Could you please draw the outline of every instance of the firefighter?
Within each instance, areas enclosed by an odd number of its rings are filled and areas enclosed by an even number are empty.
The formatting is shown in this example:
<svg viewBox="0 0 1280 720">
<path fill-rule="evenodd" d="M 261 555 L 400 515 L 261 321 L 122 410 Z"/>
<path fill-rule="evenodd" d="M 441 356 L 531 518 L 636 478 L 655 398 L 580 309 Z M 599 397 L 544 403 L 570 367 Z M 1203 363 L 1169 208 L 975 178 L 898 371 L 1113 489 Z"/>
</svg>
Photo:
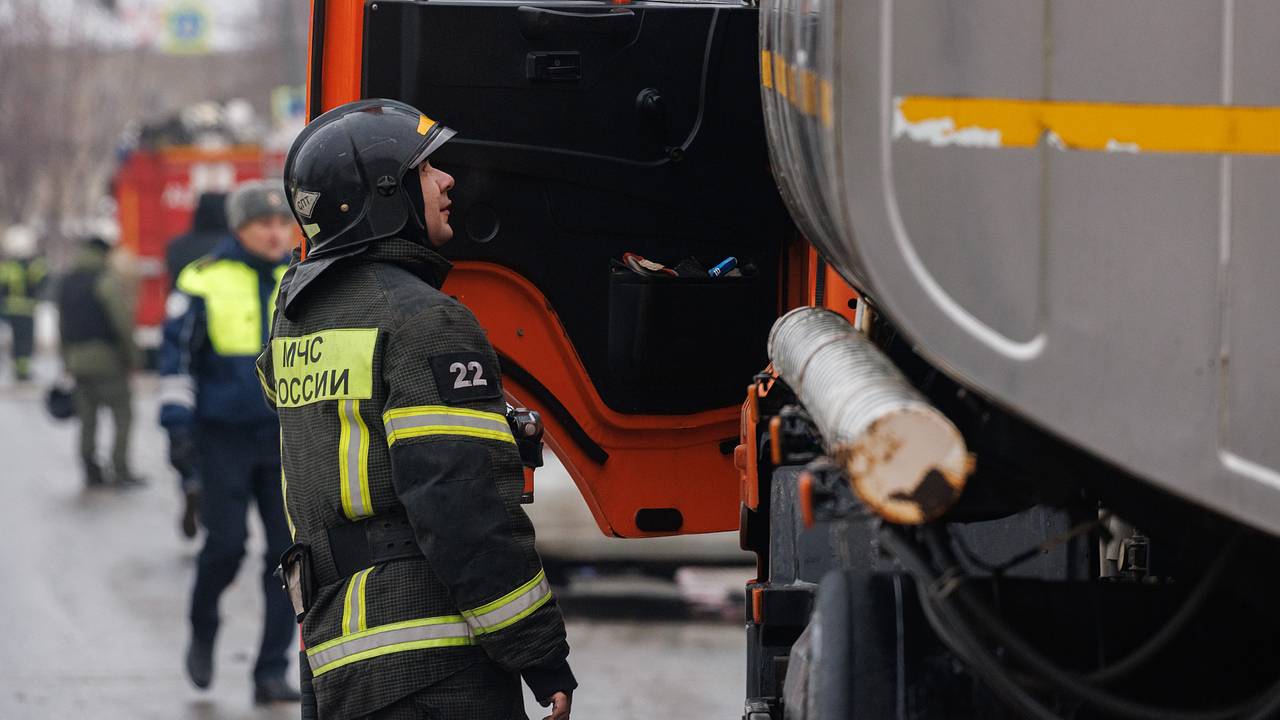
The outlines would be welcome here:
<svg viewBox="0 0 1280 720">
<path fill-rule="evenodd" d="M 240 185 L 227 200 L 227 216 L 235 235 L 182 270 L 169 298 L 160 363 L 161 423 L 169 433 L 171 462 L 182 478 L 200 477 L 203 482 L 200 501 L 201 519 L 207 533 L 198 559 L 190 609 L 192 632 L 185 665 L 192 683 L 203 690 L 212 683 L 219 597 L 236 575 L 245 551 L 248 505 L 255 502 L 265 530 L 267 564 L 261 580 L 265 598 L 262 639 L 253 673 L 255 703 L 296 700 L 299 694 L 284 680 L 295 626 L 292 612 L 272 575 L 277 558 L 290 545 L 280 490 L 279 428 L 274 412 L 262 402 L 253 363 L 267 337 L 279 281 L 285 271 L 287 254 L 296 236 L 280 182 L 256 181 Z"/>
<path fill-rule="evenodd" d="M 454 179 L 429 164 L 427 157 L 455 134 L 403 102 L 368 99 L 342 106 L 315 119 L 296 140 L 286 161 L 286 183 L 295 217 L 308 237 L 306 258 L 293 263 L 283 282 L 271 342 L 257 362 L 265 394 L 280 414 L 286 503 L 296 543 L 281 566 L 303 624 L 303 682 L 314 687 L 320 717 L 330 720 L 362 717 L 389 720 L 429 717 L 484 720 L 524 718 L 521 677 L 555 720 L 567 720 L 576 683 L 568 664 L 564 623 L 534 547 L 534 528 L 519 504 L 524 483 L 520 455 L 509 427 L 496 354 L 469 310 L 439 290 L 451 265 L 433 249 L 450 240 L 448 192 Z"/>
<path fill-rule="evenodd" d="M 4 241 L 4 260 L 0 264 L 0 312 L 11 331 L 11 348 L 15 381 L 24 382 L 30 379 L 32 357 L 34 349 L 34 312 L 38 295 L 43 287 L 48 274 L 44 260 L 37 255 L 37 239 L 35 230 L 25 225 L 14 225 L 7 229 Z"/>
<path fill-rule="evenodd" d="M 61 278 L 57 288 L 57 302 L 59 313 L 60 350 L 65 373 L 74 379 L 74 405 L 80 425 L 79 448 L 86 487 L 99 487 L 107 482 L 97 460 L 96 440 L 99 409 L 106 407 L 112 416 L 114 434 L 112 456 L 113 479 L 120 487 L 142 484 L 141 479 L 131 473 L 128 455 L 132 423 L 130 376 L 141 365 L 141 354 L 134 340 L 134 293 L 128 292 L 129 282 L 109 261 L 111 246 L 103 237 L 91 236 L 84 240 L 68 273 Z"/>
</svg>

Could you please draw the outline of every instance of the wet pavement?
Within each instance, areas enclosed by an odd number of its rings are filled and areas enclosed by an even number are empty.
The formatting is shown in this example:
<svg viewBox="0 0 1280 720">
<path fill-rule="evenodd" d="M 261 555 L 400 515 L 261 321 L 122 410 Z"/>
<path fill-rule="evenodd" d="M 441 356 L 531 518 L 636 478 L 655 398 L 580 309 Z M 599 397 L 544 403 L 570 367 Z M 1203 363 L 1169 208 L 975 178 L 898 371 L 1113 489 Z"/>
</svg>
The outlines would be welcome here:
<svg viewBox="0 0 1280 720">
<path fill-rule="evenodd" d="M 223 628 L 217 644 L 215 685 L 205 693 L 190 687 L 180 666 L 187 638 L 185 611 L 198 543 L 182 539 L 178 530 L 178 490 L 165 460 L 166 444 L 155 420 L 154 382 L 144 378 L 137 385 L 133 458 L 136 471 L 150 479 L 148 487 L 132 490 L 83 490 L 75 450 L 75 422 L 55 423 L 42 410 L 43 382 L 24 388 L 0 387 L 0 485 L 4 490 L 0 513 L 0 616 L 7 627 L 0 642 L 0 720 L 91 718 L 98 720 L 230 720 L 298 717 L 297 706 L 253 707 L 250 674 L 257 644 L 261 594 L 258 579 L 262 561 L 258 527 L 237 581 L 222 600 Z M 575 697 L 575 720 L 684 719 L 740 718 L 743 681 L 743 634 L 736 602 L 716 609 L 714 598 L 741 587 L 748 569 L 682 572 L 675 583 L 636 578 L 607 579 L 579 576 L 561 593 L 568 620 L 572 662 L 581 686 Z M 539 720 L 545 715 L 532 699 L 526 700 L 530 717 Z M 690 587 L 703 602 L 699 609 L 686 602 Z"/>
</svg>

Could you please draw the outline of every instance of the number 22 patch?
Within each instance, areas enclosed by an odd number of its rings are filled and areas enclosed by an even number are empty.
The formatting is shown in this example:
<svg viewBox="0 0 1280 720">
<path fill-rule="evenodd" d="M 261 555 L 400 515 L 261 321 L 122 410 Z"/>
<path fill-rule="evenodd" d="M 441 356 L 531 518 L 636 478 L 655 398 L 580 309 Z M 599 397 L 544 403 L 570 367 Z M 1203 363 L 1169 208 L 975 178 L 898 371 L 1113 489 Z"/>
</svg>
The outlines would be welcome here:
<svg viewBox="0 0 1280 720">
<path fill-rule="evenodd" d="M 431 357 L 429 361 L 438 391 L 443 401 L 451 403 L 478 400 L 490 400 L 502 398 L 498 373 L 491 363 L 479 352 L 463 352 L 461 353 L 449 353 Z"/>
</svg>

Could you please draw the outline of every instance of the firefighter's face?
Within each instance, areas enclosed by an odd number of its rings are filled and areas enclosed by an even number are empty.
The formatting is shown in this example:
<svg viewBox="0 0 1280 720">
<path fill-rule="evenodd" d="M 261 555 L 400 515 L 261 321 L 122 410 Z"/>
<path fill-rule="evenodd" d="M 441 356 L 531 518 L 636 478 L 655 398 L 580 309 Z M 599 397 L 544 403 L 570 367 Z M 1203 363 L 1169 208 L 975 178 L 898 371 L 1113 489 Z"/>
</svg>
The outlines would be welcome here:
<svg viewBox="0 0 1280 720">
<path fill-rule="evenodd" d="M 292 248 L 295 237 L 295 225 L 290 218 L 278 215 L 272 215 L 250 220 L 236 231 L 244 248 L 256 257 L 269 261 L 279 261 L 289 253 Z"/>
<path fill-rule="evenodd" d="M 438 248 L 453 238 L 453 231 L 449 224 L 451 201 L 448 196 L 448 192 L 454 185 L 454 178 L 447 173 L 430 165 L 429 161 L 424 161 L 419 167 L 420 182 L 424 203 L 424 222 L 430 242 Z"/>
</svg>

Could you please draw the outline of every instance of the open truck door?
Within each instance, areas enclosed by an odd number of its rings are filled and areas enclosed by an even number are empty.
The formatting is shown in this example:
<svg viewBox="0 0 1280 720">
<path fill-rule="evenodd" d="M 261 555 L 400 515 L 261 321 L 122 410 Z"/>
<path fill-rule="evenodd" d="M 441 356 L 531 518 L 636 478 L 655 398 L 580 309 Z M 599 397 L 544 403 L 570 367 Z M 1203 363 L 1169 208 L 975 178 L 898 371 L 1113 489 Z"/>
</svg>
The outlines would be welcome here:
<svg viewBox="0 0 1280 720">
<path fill-rule="evenodd" d="M 456 265 L 444 289 L 474 311 L 501 358 L 505 386 L 512 400 L 542 413 L 548 441 L 577 483 L 603 532 L 624 537 L 737 529 L 740 476 L 733 462 L 743 390 L 766 364 L 766 337 L 782 306 L 788 240 L 794 233 L 770 172 L 760 105 L 756 10 L 738 3 L 421 1 L 314 0 L 310 116 L 363 96 L 404 100 L 459 132 L 432 160 L 454 176 L 452 225 L 456 235 L 443 251 Z M 625 252 L 672 266 L 691 257 L 708 269 L 728 257 L 737 258 L 740 275 L 731 277 L 650 277 L 618 266 Z"/>
</svg>

